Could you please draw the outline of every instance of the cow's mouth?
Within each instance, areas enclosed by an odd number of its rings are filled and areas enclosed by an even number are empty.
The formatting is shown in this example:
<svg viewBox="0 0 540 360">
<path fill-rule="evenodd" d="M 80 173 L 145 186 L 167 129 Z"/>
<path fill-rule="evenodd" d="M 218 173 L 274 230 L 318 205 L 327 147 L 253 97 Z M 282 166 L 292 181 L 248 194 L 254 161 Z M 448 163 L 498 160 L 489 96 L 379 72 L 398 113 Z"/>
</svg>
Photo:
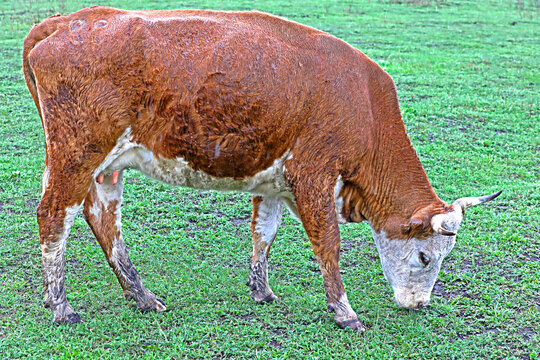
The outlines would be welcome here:
<svg viewBox="0 0 540 360">
<path fill-rule="evenodd" d="M 403 308 L 415 310 L 419 310 L 424 307 L 428 305 L 430 301 L 430 295 L 422 294 L 418 295 L 410 292 L 395 291 L 394 295 L 394 299 L 397 305 Z"/>
</svg>

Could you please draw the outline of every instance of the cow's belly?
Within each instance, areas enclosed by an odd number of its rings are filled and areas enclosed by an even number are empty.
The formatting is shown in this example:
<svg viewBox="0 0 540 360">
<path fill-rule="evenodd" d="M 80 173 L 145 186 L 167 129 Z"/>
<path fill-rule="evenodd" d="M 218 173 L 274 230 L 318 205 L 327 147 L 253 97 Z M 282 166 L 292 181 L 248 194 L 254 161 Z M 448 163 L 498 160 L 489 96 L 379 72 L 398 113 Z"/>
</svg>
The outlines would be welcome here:
<svg viewBox="0 0 540 360">
<path fill-rule="evenodd" d="M 95 176 L 103 173 L 107 174 L 129 168 L 134 168 L 155 179 L 171 185 L 188 187 L 202 190 L 243 191 L 261 195 L 272 195 L 291 199 L 291 191 L 284 177 L 285 161 L 291 157 L 290 152 L 286 152 L 281 158 L 275 160 L 272 166 L 257 173 L 253 176 L 240 179 L 235 179 L 227 177 L 214 177 L 201 170 L 195 170 L 182 158 L 169 159 L 156 157 L 153 152 L 131 140 L 129 128 L 118 140 L 116 145 L 103 162 L 94 172 Z"/>
</svg>

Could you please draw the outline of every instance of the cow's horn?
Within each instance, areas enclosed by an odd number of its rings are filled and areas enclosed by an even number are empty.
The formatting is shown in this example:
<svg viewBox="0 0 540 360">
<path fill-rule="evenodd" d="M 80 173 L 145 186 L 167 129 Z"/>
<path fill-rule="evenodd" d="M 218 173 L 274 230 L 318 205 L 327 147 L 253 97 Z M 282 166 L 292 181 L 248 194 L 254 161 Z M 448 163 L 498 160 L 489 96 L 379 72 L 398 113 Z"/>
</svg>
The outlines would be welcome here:
<svg viewBox="0 0 540 360">
<path fill-rule="evenodd" d="M 445 217 L 445 214 L 439 214 L 434 216 L 433 216 L 431 220 L 431 224 L 432 228 L 435 232 L 445 236 L 455 236 L 457 232 L 453 232 L 446 229 L 442 226 L 442 223 Z"/>
<path fill-rule="evenodd" d="M 452 204 L 455 206 L 460 206 L 462 210 L 464 210 L 472 206 L 473 206 L 486 202 L 490 201 L 494 199 L 499 196 L 502 192 L 502 190 L 490 195 L 479 197 L 467 197 L 458 199 Z"/>
</svg>

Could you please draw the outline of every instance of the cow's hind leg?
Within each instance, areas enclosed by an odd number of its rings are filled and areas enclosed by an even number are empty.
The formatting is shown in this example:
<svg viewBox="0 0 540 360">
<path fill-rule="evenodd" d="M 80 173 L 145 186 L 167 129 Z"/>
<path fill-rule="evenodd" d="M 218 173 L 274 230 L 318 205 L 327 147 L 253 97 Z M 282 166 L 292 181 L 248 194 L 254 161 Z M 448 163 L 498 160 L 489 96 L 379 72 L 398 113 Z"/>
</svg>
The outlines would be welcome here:
<svg viewBox="0 0 540 360">
<path fill-rule="evenodd" d="M 81 321 L 80 317 L 68 303 L 65 290 L 65 257 L 66 241 L 75 217 L 79 211 L 89 185 L 89 178 L 84 173 L 75 171 L 65 172 L 47 167 L 43 176 L 43 187 L 42 196 L 37 209 L 37 219 L 39 227 L 42 254 L 44 297 L 44 306 L 52 310 L 55 323 L 76 323 Z"/>
<path fill-rule="evenodd" d="M 281 222 L 283 206 L 282 202 L 278 198 L 253 196 L 253 209 L 251 225 L 252 238 L 253 242 L 252 260 L 249 272 L 249 278 L 247 284 L 251 290 L 251 297 L 258 302 L 272 302 L 278 298 L 269 287 L 268 278 L 268 256 L 270 248 Z"/>
<path fill-rule="evenodd" d="M 127 300 L 133 299 L 140 310 L 147 311 L 162 311 L 166 310 L 165 304 L 144 286 L 137 271 L 131 261 L 122 236 L 121 223 L 121 210 L 123 186 L 122 181 L 123 176 L 121 172 L 114 175 L 114 181 L 112 175 L 105 176 L 101 184 L 94 181 L 86 198 L 83 211 L 86 219 L 98 241 L 110 265 L 123 289 L 124 295 Z"/>
</svg>

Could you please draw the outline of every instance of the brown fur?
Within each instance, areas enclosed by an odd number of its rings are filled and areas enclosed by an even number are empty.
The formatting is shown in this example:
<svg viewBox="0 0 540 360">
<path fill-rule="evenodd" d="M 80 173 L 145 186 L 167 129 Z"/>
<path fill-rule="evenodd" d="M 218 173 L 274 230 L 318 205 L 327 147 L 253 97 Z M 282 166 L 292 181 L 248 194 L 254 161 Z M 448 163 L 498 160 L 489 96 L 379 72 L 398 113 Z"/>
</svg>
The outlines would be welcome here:
<svg viewBox="0 0 540 360">
<path fill-rule="evenodd" d="M 127 11 L 95 6 L 72 14 L 48 18 L 34 27 L 25 40 L 23 54 L 23 68 L 27 84 L 41 117 L 46 136 L 47 166 L 50 172 L 49 182 L 38 208 L 41 243 L 54 242 L 62 228 L 65 208 L 82 202 L 90 191 L 92 175 L 127 127 L 131 127 L 133 139 L 161 158 L 184 158 L 192 168 L 216 177 L 247 178 L 267 168 L 289 149 L 294 157 L 285 163 L 287 180 L 293 192 L 299 213 L 321 267 L 329 303 L 337 301 L 344 293 L 338 266 L 340 237 L 335 212 L 333 191 L 338 175 L 343 179 L 344 216 L 353 221 L 369 220 L 377 231 L 384 230 L 393 238 L 430 235 L 430 217 L 445 210 L 445 205 L 435 194 L 405 131 L 393 82 L 389 75 L 362 53 L 337 38 L 312 28 L 259 12 L 221 12 L 190 10 L 166 11 Z M 115 239 L 119 234 L 108 234 L 112 209 L 103 209 L 104 216 L 92 229 L 106 239 Z M 109 240 L 99 242 L 109 256 Z"/>
</svg>

